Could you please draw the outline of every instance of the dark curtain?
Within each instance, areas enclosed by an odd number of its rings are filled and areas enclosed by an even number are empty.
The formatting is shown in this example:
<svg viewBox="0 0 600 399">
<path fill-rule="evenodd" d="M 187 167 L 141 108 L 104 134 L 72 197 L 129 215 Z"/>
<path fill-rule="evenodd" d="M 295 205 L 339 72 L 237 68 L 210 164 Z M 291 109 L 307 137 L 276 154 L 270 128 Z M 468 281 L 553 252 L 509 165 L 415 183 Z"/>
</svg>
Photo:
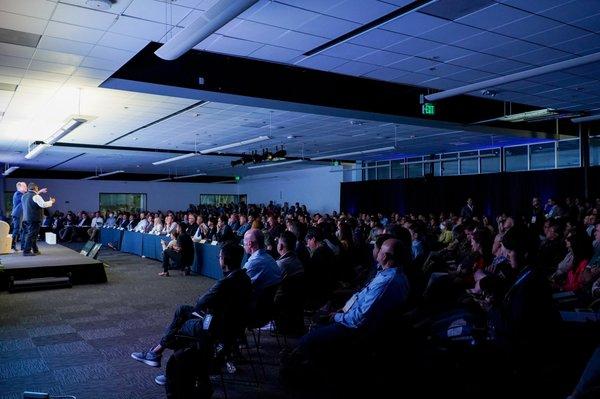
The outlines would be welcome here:
<svg viewBox="0 0 600 399">
<path fill-rule="evenodd" d="M 436 177 L 430 176 L 416 179 L 388 180 L 342 183 L 341 187 L 340 202 L 341 210 L 355 214 L 359 212 L 381 212 L 388 213 L 396 211 L 405 214 L 409 212 L 420 213 L 438 213 L 443 211 L 459 213 L 468 197 L 472 197 L 481 214 L 495 216 L 502 212 L 518 216 L 528 214 L 532 196 L 538 196 L 544 203 L 549 196 L 562 200 L 567 197 L 583 198 L 584 190 L 583 168 L 567 169 L 458 176 Z M 600 167 L 589 168 L 590 200 L 600 195 L 598 185 L 593 183 L 600 181 Z"/>
</svg>

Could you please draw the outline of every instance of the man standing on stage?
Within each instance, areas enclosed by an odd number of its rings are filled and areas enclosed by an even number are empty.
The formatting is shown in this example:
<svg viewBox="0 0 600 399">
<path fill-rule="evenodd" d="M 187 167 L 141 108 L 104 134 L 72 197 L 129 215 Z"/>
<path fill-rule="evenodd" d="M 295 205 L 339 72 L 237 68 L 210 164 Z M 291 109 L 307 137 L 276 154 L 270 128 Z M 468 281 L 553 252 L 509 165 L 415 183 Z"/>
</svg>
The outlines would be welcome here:
<svg viewBox="0 0 600 399">
<path fill-rule="evenodd" d="M 28 190 L 22 197 L 23 218 L 24 240 L 22 244 L 23 256 L 30 256 L 39 255 L 40 253 L 37 246 L 37 240 L 41 221 L 43 217 L 43 208 L 50 208 L 55 202 L 55 198 L 50 197 L 50 200 L 46 201 L 39 195 L 41 191 L 45 192 L 45 190 L 40 190 L 36 183 L 31 182 L 28 186 Z"/>
<path fill-rule="evenodd" d="M 24 182 L 18 182 L 16 185 L 16 190 L 13 196 L 12 209 L 12 225 L 13 229 L 12 234 L 13 239 L 12 244 L 12 249 L 16 251 L 16 243 L 20 235 L 21 231 L 22 207 L 22 198 L 23 194 L 27 192 L 27 184 Z M 21 240 L 21 248 L 23 247 L 24 243 L 23 237 Z"/>
</svg>

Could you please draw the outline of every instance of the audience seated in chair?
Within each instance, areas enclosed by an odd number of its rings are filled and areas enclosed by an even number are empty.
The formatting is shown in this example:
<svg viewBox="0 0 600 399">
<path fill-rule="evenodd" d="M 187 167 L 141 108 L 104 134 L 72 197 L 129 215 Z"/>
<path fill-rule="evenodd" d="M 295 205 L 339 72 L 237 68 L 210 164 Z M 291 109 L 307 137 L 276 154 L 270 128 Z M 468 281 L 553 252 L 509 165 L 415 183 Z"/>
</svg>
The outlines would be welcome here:
<svg viewBox="0 0 600 399">
<path fill-rule="evenodd" d="M 167 349 L 179 349 L 183 342 L 177 340 L 178 335 L 194 337 L 197 343 L 203 350 L 199 350 L 200 358 L 196 359 L 198 381 L 203 386 L 205 394 L 211 391 L 210 386 L 208 364 L 210 357 L 214 352 L 213 347 L 214 343 L 223 343 L 226 351 L 230 351 L 236 338 L 244 328 L 247 314 L 247 307 L 250 301 L 252 289 L 250 278 L 240 267 L 243 254 L 242 248 L 238 244 L 228 243 L 221 248 L 219 260 L 224 276 L 206 293 L 197 300 L 195 306 L 183 305 L 178 308 L 159 343 L 146 352 L 135 352 L 130 355 L 133 359 L 153 367 L 160 367 L 163 353 Z M 182 384 L 193 384 L 195 381 L 181 381 L 179 374 L 170 375 L 167 368 L 167 376 L 160 375 L 154 380 L 162 386 L 169 381 L 168 390 L 181 389 Z M 208 327 L 207 322 L 208 318 L 212 318 Z"/>
<path fill-rule="evenodd" d="M 174 263 L 173 267 L 182 270 L 185 274 L 189 274 L 191 265 L 193 261 L 194 252 L 193 243 L 190 237 L 185 232 L 180 225 L 176 223 L 176 230 L 172 233 L 173 240 L 168 244 L 163 243 L 163 272 L 159 273 L 159 276 L 169 277 L 169 270 L 172 266 L 170 262 Z"/>
</svg>

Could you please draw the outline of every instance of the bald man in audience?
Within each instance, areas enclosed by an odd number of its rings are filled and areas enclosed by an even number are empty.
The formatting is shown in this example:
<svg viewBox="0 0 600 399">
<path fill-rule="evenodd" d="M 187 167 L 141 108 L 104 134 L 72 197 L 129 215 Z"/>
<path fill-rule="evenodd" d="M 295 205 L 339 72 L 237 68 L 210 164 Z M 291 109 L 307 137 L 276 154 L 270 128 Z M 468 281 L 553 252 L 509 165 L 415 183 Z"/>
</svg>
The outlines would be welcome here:
<svg viewBox="0 0 600 399">
<path fill-rule="evenodd" d="M 244 234 L 243 242 L 245 251 L 249 257 L 243 268 L 245 269 L 251 280 L 255 292 L 258 293 L 265 289 L 280 283 L 282 278 L 281 271 L 273 257 L 266 252 L 265 245 L 265 239 L 263 233 L 257 229 L 251 229 Z"/>
</svg>

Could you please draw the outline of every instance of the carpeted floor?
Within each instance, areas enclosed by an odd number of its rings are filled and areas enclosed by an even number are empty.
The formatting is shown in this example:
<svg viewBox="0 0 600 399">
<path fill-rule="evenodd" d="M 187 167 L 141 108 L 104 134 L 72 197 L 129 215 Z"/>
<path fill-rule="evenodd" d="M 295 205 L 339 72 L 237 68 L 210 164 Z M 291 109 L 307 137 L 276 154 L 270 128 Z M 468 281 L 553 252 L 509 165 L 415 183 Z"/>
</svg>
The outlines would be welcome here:
<svg viewBox="0 0 600 399">
<path fill-rule="evenodd" d="M 165 398 L 165 390 L 154 383 L 154 377 L 163 371 L 168 356 L 163 359 L 163 369 L 152 368 L 132 360 L 129 353 L 136 350 L 146 350 L 156 343 L 178 304 L 191 303 L 215 282 L 210 279 L 198 276 L 183 276 L 175 271 L 170 278 L 161 278 L 156 275 L 162 269 L 159 262 L 109 250 L 101 250 L 98 258 L 107 264 L 108 284 L 80 285 L 72 288 L 18 293 L 0 292 L 0 399 L 20 399 L 24 390 L 48 392 L 57 395 L 73 395 L 80 399 L 146 398 Z M 266 377 L 259 387 L 227 384 L 228 397 L 252 397 L 271 398 L 289 396 L 284 393 L 277 380 L 277 360 L 279 349 L 275 339 L 267 335 L 262 343 L 266 364 Z M 248 366 L 239 365 L 236 377 L 241 378 L 250 374 Z M 215 383 L 215 397 L 224 397 L 220 385 Z M 81 245 L 73 245 L 77 251 Z"/>
</svg>

